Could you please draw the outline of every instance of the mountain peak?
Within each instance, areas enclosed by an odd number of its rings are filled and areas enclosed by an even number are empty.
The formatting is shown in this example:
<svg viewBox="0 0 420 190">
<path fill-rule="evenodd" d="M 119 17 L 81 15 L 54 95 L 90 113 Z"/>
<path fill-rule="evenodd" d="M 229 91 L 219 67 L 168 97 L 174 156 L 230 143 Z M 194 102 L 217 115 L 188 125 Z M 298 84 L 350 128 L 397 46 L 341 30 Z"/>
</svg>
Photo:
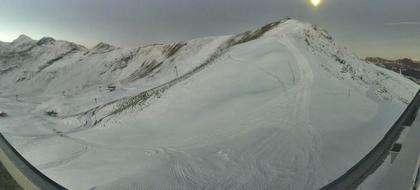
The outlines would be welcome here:
<svg viewBox="0 0 420 190">
<path fill-rule="evenodd" d="M 56 40 L 54 38 L 50 37 L 44 37 L 38 41 L 37 44 L 40 45 L 49 44 L 53 44 Z"/>
<path fill-rule="evenodd" d="M 102 49 L 115 48 L 115 47 L 109 44 L 102 42 L 101 42 L 95 46 L 94 49 Z"/>
<path fill-rule="evenodd" d="M 93 48 L 92 47 L 92 52 L 101 53 L 103 53 L 115 50 L 116 49 L 118 48 L 114 46 L 103 42 L 101 42 L 98 44 Z"/>
<path fill-rule="evenodd" d="M 28 42 L 33 41 L 33 39 L 26 35 L 23 34 L 21 35 L 16 39 L 11 43 L 24 43 Z"/>
</svg>

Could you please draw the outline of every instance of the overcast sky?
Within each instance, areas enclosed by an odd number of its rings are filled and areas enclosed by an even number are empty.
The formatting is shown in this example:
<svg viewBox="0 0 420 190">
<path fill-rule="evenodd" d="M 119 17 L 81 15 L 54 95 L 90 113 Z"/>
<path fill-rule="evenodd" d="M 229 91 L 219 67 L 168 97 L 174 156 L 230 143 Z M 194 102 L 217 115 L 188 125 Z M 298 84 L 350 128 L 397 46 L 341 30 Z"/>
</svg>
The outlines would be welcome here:
<svg viewBox="0 0 420 190">
<path fill-rule="evenodd" d="M 420 0 L 326 0 L 317 8 L 312 7 L 308 0 L 1 0 L 0 7 L 0 41 L 11 41 L 22 33 L 36 39 L 46 36 L 72 41 L 90 47 L 102 41 L 122 47 L 130 47 L 142 45 L 149 43 L 174 42 L 198 37 L 230 34 L 234 34 L 261 26 L 288 16 L 303 21 L 317 24 L 328 30 L 340 45 L 348 47 L 360 56 L 380 56 L 388 58 L 410 57 L 420 60 Z"/>
</svg>

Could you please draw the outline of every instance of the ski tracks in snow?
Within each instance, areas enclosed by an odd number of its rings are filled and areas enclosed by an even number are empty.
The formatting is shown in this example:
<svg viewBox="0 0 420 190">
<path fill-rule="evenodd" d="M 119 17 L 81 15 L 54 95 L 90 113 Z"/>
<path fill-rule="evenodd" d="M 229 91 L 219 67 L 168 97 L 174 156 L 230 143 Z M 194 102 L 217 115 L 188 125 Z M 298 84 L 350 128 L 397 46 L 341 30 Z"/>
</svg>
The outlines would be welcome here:
<svg viewBox="0 0 420 190">
<path fill-rule="evenodd" d="M 252 147 L 248 147 L 240 152 L 232 153 L 232 159 L 228 153 L 221 155 L 223 159 L 230 158 L 225 162 L 232 164 L 231 169 L 242 174 L 236 174 L 242 177 L 237 177 L 227 175 L 222 178 L 207 176 L 209 173 L 215 175 L 220 174 L 218 170 L 205 167 L 207 165 L 216 164 L 211 161 L 206 161 L 196 158 L 190 157 L 188 153 L 175 152 L 166 152 L 166 154 L 172 158 L 168 160 L 171 176 L 173 176 L 182 184 L 187 187 L 195 187 L 201 189 L 205 189 L 209 187 L 217 189 L 246 189 L 259 187 L 259 189 L 276 188 L 281 187 L 291 189 L 311 189 L 316 188 L 317 164 L 319 161 L 319 154 L 322 141 L 319 133 L 309 124 L 309 110 L 311 94 L 311 90 L 314 77 L 309 61 L 301 51 L 292 43 L 286 35 L 275 38 L 279 43 L 287 47 L 295 61 L 296 67 L 289 66 L 293 75 L 293 86 L 288 88 L 278 75 L 261 67 L 251 62 L 257 69 L 271 77 L 280 83 L 279 87 L 288 92 L 283 95 L 286 96 L 291 106 L 290 117 L 286 118 L 283 122 L 289 126 L 288 131 L 295 136 L 300 136 L 301 139 L 297 140 L 298 145 L 286 148 L 292 150 L 293 148 L 294 155 L 290 156 L 292 160 L 288 169 L 283 171 L 276 171 L 276 161 L 272 161 L 277 157 L 265 156 L 262 155 L 270 155 L 269 151 L 278 155 L 284 153 L 284 150 L 275 148 L 277 143 L 282 143 L 281 147 L 288 143 L 282 139 L 284 136 L 283 130 L 275 129 L 269 133 L 262 133 L 261 139 L 252 143 Z M 245 60 L 241 60 L 234 57 L 228 53 L 227 58 L 237 62 L 246 62 Z M 280 173 L 288 173 L 296 177 L 294 179 L 286 178 Z M 232 183 L 234 179 L 240 180 L 238 184 Z M 241 165 L 247 167 L 235 168 L 235 165 Z M 255 180 L 255 182 L 245 182 L 244 179 L 251 180 Z M 290 181 L 295 181 L 295 185 L 290 185 Z M 203 181 L 199 176 L 201 176 L 208 180 Z M 267 182 L 259 184 L 258 180 Z M 212 151 L 220 154 L 221 151 Z"/>
<path fill-rule="evenodd" d="M 81 150 L 78 151 L 73 153 L 65 158 L 58 160 L 57 160 L 50 162 L 39 165 L 36 167 L 40 170 L 45 170 L 56 167 L 62 166 L 78 158 L 84 154 L 88 151 L 88 147 L 87 146 L 83 146 L 82 145 Z"/>
<path fill-rule="evenodd" d="M 279 43 L 285 45 L 292 55 L 296 63 L 297 68 L 292 80 L 297 80 L 291 88 L 287 88 L 276 73 L 270 72 L 251 63 L 264 73 L 283 84 L 281 88 L 288 91 L 283 95 L 286 96 L 291 106 L 290 117 L 286 118 L 283 122 L 288 124 L 287 133 L 294 134 L 289 138 L 299 137 L 297 145 L 287 147 L 287 138 L 284 140 L 284 130 L 277 128 L 266 130 L 258 130 L 256 134 L 252 132 L 252 136 L 259 136 L 260 138 L 242 149 L 238 150 L 233 147 L 232 152 L 215 149 L 201 150 L 204 152 L 215 152 L 226 162 L 213 162 L 205 156 L 203 157 L 195 157 L 186 152 L 182 152 L 164 151 L 169 158 L 167 162 L 171 175 L 184 187 L 193 187 L 199 189 L 255 189 L 279 188 L 292 189 L 312 189 L 316 188 L 317 164 L 319 161 L 319 154 L 322 141 L 320 135 L 309 123 L 309 111 L 311 91 L 314 76 L 309 61 L 290 40 L 287 36 L 283 36 L 277 39 Z M 280 167 L 275 159 L 282 154 L 290 158 L 290 165 L 287 170 L 278 171 L 276 168 Z M 227 167 L 232 170 L 230 174 L 220 173 L 223 167 Z M 228 53 L 227 58 L 239 62 L 246 62 L 235 58 Z M 296 177 L 292 179 L 281 174 L 287 173 Z M 287 155 L 288 150 L 293 150 L 293 155 Z M 237 140 L 251 138 L 251 135 L 246 137 L 241 137 Z M 295 185 L 291 185 L 291 181 L 295 181 Z M 287 148 L 283 150 L 279 146 Z M 216 177 L 221 174 L 224 177 Z M 232 143 L 237 141 L 233 139 Z M 243 166 L 239 168 L 236 166 Z M 276 156 L 269 155 L 275 154 Z"/>
<path fill-rule="evenodd" d="M 300 184 L 305 184 L 302 189 L 311 189 L 316 188 L 317 184 L 315 184 L 316 179 L 315 179 L 318 168 L 315 168 L 316 164 L 319 160 L 318 154 L 322 145 L 322 140 L 320 135 L 318 131 L 310 125 L 309 107 L 310 107 L 311 90 L 314 78 L 314 75 L 311 68 L 310 64 L 308 60 L 298 48 L 291 42 L 290 38 L 284 34 L 279 38 L 277 39 L 279 43 L 285 45 L 292 54 L 296 61 L 296 63 L 299 69 L 299 75 L 300 81 L 296 84 L 298 87 L 298 92 L 294 97 L 296 105 L 295 110 L 295 118 L 297 122 L 297 130 L 301 130 L 308 137 L 301 137 L 303 138 L 307 138 L 311 140 L 311 143 L 305 144 L 311 147 L 310 148 L 309 153 L 305 155 L 307 160 L 307 169 L 305 174 L 305 178 L 302 178 L 302 180 L 307 180 Z"/>
</svg>

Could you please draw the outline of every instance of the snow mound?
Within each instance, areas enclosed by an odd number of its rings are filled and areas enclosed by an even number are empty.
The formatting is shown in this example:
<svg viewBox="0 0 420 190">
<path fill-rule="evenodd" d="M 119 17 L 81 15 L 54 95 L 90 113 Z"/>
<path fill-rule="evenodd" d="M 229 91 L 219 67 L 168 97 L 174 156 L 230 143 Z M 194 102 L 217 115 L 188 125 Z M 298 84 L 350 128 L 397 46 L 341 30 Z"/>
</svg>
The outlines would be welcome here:
<svg viewBox="0 0 420 190">
<path fill-rule="evenodd" d="M 16 39 L 12 42 L 13 44 L 17 45 L 21 44 L 30 43 L 34 41 L 33 39 L 23 34 L 21 35 Z"/>
</svg>

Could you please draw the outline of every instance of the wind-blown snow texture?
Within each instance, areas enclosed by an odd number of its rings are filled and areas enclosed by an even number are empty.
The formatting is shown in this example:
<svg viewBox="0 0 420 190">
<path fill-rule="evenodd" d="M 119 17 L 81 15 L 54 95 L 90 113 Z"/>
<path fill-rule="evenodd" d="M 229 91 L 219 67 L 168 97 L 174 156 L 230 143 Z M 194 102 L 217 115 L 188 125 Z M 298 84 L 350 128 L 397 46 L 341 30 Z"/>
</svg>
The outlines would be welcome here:
<svg viewBox="0 0 420 190">
<path fill-rule="evenodd" d="M 36 41 L 24 36 L 11 43 L 0 43 L 0 110 L 6 112 L 11 116 L 0 119 L 0 130 L 23 155 L 45 174 L 70 189 L 316 189 L 335 179 L 351 167 L 372 149 L 402 112 L 419 87 L 414 83 L 394 73 L 364 62 L 346 50 L 336 46 L 327 32 L 315 26 L 293 20 L 283 20 L 250 32 L 229 36 L 203 38 L 167 45 L 156 44 L 132 49 L 119 48 L 103 43 L 90 50 L 72 43 L 46 38 Z M 107 86 L 115 86 L 117 90 L 109 92 Z M 57 113 L 57 117 L 46 115 L 48 111 Z"/>
</svg>

